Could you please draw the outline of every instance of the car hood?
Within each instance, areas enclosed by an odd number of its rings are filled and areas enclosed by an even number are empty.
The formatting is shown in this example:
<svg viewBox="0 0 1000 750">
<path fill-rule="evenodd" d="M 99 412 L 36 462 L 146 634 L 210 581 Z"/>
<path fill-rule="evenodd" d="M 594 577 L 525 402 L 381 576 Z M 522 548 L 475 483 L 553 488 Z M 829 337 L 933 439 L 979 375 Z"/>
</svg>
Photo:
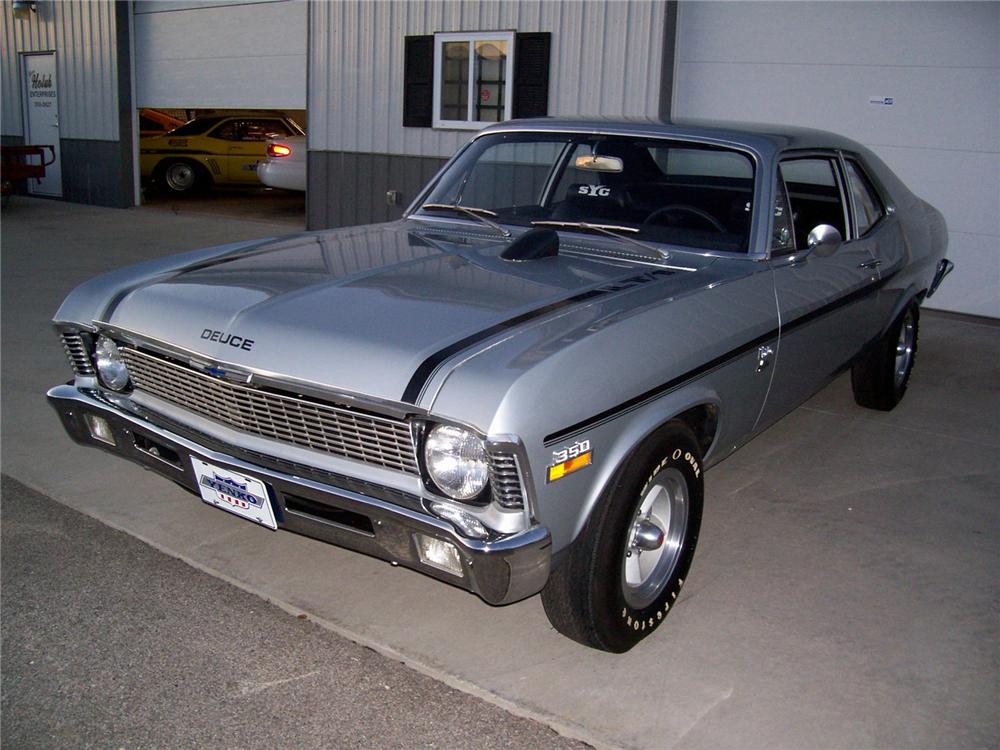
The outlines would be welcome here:
<svg viewBox="0 0 1000 750">
<path fill-rule="evenodd" d="M 382 399 L 418 403 L 422 382 L 444 362 L 499 335 L 564 308 L 583 305 L 596 296 L 619 291 L 624 280 L 651 274 L 650 266 L 569 254 L 530 262 L 510 262 L 498 257 L 509 241 L 486 232 L 470 231 L 467 224 L 441 230 L 410 221 L 302 235 L 268 242 L 187 267 L 142 284 L 122 295 L 106 323 L 187 350 L 210 359 Z"/>
</svg>

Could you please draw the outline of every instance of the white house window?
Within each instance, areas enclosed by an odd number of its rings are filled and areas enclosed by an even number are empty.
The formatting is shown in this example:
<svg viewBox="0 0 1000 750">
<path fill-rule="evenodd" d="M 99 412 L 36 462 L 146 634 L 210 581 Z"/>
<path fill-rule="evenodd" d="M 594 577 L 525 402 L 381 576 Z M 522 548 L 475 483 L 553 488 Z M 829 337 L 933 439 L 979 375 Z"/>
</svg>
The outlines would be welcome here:
<svg viewBox="0 0 1000 750">
<path fill-rule="evenodd" d="M 479 129 L 489 124 L 511 119 L 512 97 L 514 32 L 489 32 L 463 33 L 438 33 L 434 37 L 433 127 Z"/>
</svg>

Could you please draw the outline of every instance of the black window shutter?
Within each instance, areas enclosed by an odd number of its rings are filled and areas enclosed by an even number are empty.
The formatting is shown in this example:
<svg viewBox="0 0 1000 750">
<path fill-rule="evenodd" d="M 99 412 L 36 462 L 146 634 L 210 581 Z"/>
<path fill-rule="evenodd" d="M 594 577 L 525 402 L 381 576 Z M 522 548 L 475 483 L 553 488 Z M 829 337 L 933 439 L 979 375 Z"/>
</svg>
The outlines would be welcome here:
<svg viewBox="0 0 1000 750">
<path fill-rule="evenodd" d="M 549 78 L 551 42 L 551 32 L 517 33 L 515 43 L 513 105 L 513 118 L 519 118 L 547 116 L 548 112 Z"/>
<path fill-rule="evenodd" d="M 405 36 L 404 64 L 403 127 L 431 127 L 433 118 L 433 90 L 434 36 Z"/>
</svg>

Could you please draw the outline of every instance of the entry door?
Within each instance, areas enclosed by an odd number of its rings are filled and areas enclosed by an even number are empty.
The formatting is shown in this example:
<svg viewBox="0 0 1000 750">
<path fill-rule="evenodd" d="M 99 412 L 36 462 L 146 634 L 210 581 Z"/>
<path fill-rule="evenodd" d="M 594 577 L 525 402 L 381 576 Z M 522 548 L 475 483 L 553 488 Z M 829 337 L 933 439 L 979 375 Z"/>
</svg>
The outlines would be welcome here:
<svg viewBox="0 0 1000 750">
<path fill-rule="evenodd" d="M 776 226 L 776 248 L 772 249 L 771 266 L 780 317 L 780 332 L 771 387 L 758 427 L 766 427 L 806 400 L 845 367 L 876 331 L 877 271 L 867 240 L 851 240 L 844 183 L 836 156 L 832 154 L 811 154 L 782 161 L 778 177 L 778 203 L 786 203 L 776 215 L 791 218 L 784 226 Z M 825 257 L 808 250 L 806 240 L 809 230 L 820 224 L 833 225 L 846 240 L 835 252 Z"/>
<path fill-rule="evenodd" d="M 39 145 L 52 146 L 55 156 L 55 162 L 45 167 L 45 176 L 40 183 L 33 179 L 28 180 L 28 191 L 33 194 L 58 197 L 62 195 L 59 124 L 58 89 L 55 52 L 54 53 L 23 54 L 23 74 L 22 89 L 24 98 L 25 130 L 24 136 L 26 145 Z"/>
</svg>

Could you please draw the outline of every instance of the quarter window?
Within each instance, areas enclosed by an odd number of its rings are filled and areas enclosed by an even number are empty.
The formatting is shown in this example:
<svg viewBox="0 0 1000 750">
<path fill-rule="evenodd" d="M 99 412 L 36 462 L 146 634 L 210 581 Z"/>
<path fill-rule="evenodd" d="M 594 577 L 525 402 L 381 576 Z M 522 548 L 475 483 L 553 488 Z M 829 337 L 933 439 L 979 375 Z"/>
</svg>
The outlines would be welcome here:
<svg viewBox="0 0 1000 750">
<path fill-rule="evenodd" d="M 480 33 L 444 33 L 435 35 L 435 45 L 433 127 L 479 129 L 489 124 L 511 119 L 514 32 L 484 32 Z"/>
<path fill-rule="evenodd" d="M 817 225 L 826 224 L 835 227 L 846 240 L 848 236 L 846 206 L 834 157 L 805 157 L 781 161 L 779 172 L 789 199 L 795 248 L 801 250 L 806 248 L 808 235 Z"/>
<path fill-rule="evenodd" d="M 885 215 L 885 210 L 883 205 L 872 185 L 860 166 L 852 160 L 847 160 L 848 179 L 855 206 L 855 217 L 858 236 L 862 236 Z"/>
<path fill-rule="evenodd" d="M 777 254 L 789 253 L 795 250 L 791 212 L 788 197 L 783 179 L 779 176 L 777 180 L 773 210 L 772 239 L 772 251 Z"/>
</svg>

